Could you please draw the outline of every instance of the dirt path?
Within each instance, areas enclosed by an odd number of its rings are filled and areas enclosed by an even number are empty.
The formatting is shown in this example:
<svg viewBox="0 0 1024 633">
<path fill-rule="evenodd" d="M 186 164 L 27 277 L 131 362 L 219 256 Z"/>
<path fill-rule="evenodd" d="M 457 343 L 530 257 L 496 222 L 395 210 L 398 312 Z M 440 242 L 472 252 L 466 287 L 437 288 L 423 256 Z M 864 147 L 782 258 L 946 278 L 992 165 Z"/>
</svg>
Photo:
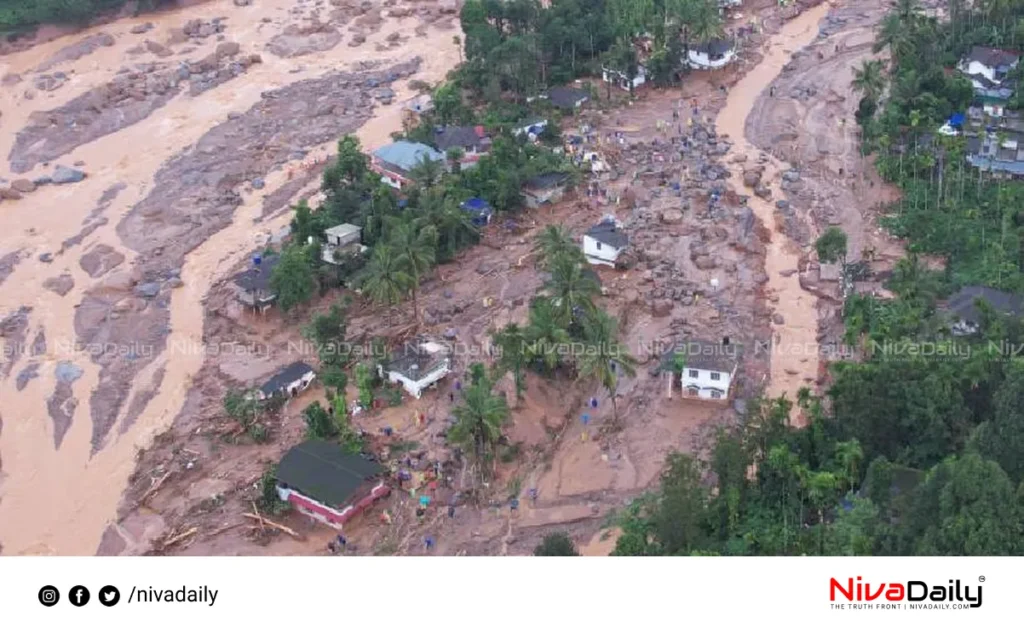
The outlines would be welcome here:
<svg viewBox="0 0 1024 633">
<path fill-rule="evenodd" d="M 350 32 L 338 24 L 345 37 L 340 45 L 304 57 L 281 57 L 268 52 L 265 45 L 287 27 L 319 10 L 304 0 L 264 0 L 248 7 L 237 7 L 229 0 L 214 1 L 190 9 L 121 20 L 0 58 L 0 75 L 24 74 L 23 83 L 0 91 L 0 156 L 8 157 L 16 135 L 38 111 L 52 109 L 117 76 L 121 67 L 138 62 L 159 63 L 162 58 L 150 53 L 129 53 L 148 39 L 167 43 L 169 33 L 191 19 L 208 21 L 223 15 L 226 40 L 239 43 L 244 53 L 261 53 L 264 63 L 197 96 L 182 94 L 143 120 L 78 147 L 55 162 L 69 166 L 80 161 L 89 177 L 76 184 L 43 187 L 17 201 L 5 201 L 0 212 L 0 254 L 23 253 L 2 286 L 0 319 L 28 306 L 27 325 L 21 337 L 3 339 L 5 357 L 14 358 L 11 374 L 0 385 L 5 425 L 0 440 L 3 474 L 0 484 L 0 541 L 6 554 L 92 554 L 114 513 L 134 464 L 136 451 L 170 423 L 179 411 L 206 354 L 203 337 L 204 300 L 212 285 L 264 236 L 288 223 L 285 215 L 255 227 L 262 210 L 263 193 L 246 188 L 229 224 L 187 255 L 179 271 L 180 287 L 155 300 L 167 313 L 164 351 L 138 346 L 136 340 L 115 341 L 144 360 L 109 434 L 97 448 L 89 397 L 101 383 L 94 350 L 81 347 L 76 310 L 88 293 L 129 293 L 128 313 L 139 299 L 129 299 L 140 262 L 118 233 L 118 225 L 154 188 L 154 177 L 164 163 L 201 139 L 207 131 L 260 101 L 262 93 L 341 69 L 357 69 L 362 62 L 378 60 L 386 64 L 422 57 L 418 80 L 437 81 L 459 60 L 448 31 L 428 27 L 421 38 L 412 34 L 420 19 L 378 18 L 383 28 L 367 28 L 366 44 L 349 47 Z M 64 48 L 100 32 L 114 36 L 114 43 L 54 68 L 68 75 L 67 83 L 50 93 L 32 89 L 33 71 Z M 409 94 L 404 82 L 394 84 L 395 105 L 380 107 L 359 134 L 365 146 L 381 145 L 399 125 L 400 100 Z M 78 264 L 82 254 L 102 244 L 125 256 L 125 261 L 95 279 Z M 222 42 L 212 37 L 178 44 L 171 64 L 209 54 Z M 104 221 L 77 243 L 60 250 L 61 242 L 79 233 L 110 190 L 117 194 L 99 213 Z M 285 184 L 289 166 L 262 176 L 266 194 Z M 44 283 L 60 274 L 74 285 L 62 295 L 44 290 Z M 327 155 L 333 142 L 302 148 L 306 160 Z M 32 363 L 37 376 L 20 385 L 14 378 Z M 390 47 L 385 38 L 395 30 L 409 39 Z M 33 178 L 51 172 L 53 166 L 36 168 L 26 176 Z M 154 27 L 144 35 L 128 32 L 148 22 Z M 55 442 L 57 418 L 65 419 L 66 427 Z M 119 317 L 116 310 L 101 316 L 103 324 Z M 42 337 L 45 349 L 24 344 Z"/>
<path fill-rule="evenodd" d="M 778 227 L 775 218 L 775 203 L 751 195 L 748 203 L 770 234 L 765 263 L 769 293 L 778 297 L 777 310 L 784 323 L 774 323 L 770 375 L 766 389 L 768 397 L 776 397 L 786 393 L 792 398 L 801 387 L 816 380 L 818 371 L 817 356 L 813 351 L 817 344 L 817 321 L 816 298 L 801 288 L 798 275 L 800 250 Z M 762 151 L 748 140 L 745 131 L 747 119 L 759 97 L 790 60 L 794 52 L 811 43 L 817 35 L 819 23 L 829 10 L 830 4 L 823 4 L 806 11 L 786 24 L 767 43 L 763 60 L 730 90 L 726 105 L 717 116 L 717 129 L 720 134 L 727 134 L 734 142 L 727 162 L 753 161 Z M 772 158 L 767 161 L 761 182 L 775 185 L 780 174 L 792 167 L 780 160 Z M 730 185 L 738 192 L 745 191 L 742 169 L 734 169 Z"/>
</svg>

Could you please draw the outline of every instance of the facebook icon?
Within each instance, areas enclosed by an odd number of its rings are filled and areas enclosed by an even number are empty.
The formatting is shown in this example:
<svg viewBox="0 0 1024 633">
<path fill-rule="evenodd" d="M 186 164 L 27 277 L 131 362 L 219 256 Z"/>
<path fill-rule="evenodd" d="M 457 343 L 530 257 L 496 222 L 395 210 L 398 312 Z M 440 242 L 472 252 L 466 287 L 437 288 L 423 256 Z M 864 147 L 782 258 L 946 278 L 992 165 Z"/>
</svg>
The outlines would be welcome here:
<svg viewBox="0 0 1024 633">
<path fill-rule="evenodd" d="M 69 593 L 69 600 L 74 606 L 81 607 L 88 603 L 90 599 L 90 592 L 86 587 L 79 585 L 72 588 Z"/>
</svg>

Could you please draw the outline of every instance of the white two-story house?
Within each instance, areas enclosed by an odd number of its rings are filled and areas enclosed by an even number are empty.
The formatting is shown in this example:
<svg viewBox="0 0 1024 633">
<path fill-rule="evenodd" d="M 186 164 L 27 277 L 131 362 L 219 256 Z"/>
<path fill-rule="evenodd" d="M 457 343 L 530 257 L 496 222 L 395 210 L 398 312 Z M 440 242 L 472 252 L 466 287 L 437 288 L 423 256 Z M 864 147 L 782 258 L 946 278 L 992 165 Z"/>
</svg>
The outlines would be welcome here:
<svg viewBox="0 0 1024 633">
<path fill-rule="evenodd" d="M 408 393 L 418 399 L 424 390 L 447 376 L 451 370 L 451 357 L 449 347 L 438 342 L 417 339 L 408 342 L 385 363 L 378 365 L 378 374 L 393 384 L 400 383 Z"/>
<path fill-rule="evenodd" d="M 681 380 L 682 394 L 686 398 L 727 401 L 738 365 L 738 347 L 727 339 L 716 343 L 702 340 L 693 340 L 677 345 L 674 354 L 681 366 Z"/>
<path fill-rule="evenodd" d="M 583 237 L 583 250 L 587 261 L 592 264 L 600 264 L 615 267 L 620 254 L 629 244 L 628 236 L 614 218 L 605 218 L 602 222 L 590 228 Z"/>
</svg>

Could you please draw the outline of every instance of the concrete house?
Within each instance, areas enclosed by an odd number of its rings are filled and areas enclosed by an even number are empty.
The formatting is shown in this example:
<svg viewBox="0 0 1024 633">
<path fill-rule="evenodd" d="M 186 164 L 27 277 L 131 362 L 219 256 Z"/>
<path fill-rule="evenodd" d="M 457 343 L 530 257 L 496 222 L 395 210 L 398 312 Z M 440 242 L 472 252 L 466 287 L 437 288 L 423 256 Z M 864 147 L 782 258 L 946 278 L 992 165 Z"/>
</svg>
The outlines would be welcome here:
<svg viewBox="0 0 1024 633">
<path fill-rule="evenodd" d="M 972 135 L 967 137 L 967 160 L 973 166 L 984 171 L 989 171 L 1011 177 L 1017 177 L 1024 176 L 1024 133 L 1016 131 L 1002 130 L 998 131 L 984 131 L 979 135 Z"/>
<path fill-rule="evenodd" d="M 612 84 L 625 91 L 635 90 L 646 83 L 646 69 L 641 65 L 637 68 L 637 73 L 632 77 L 621 71 L 604 67 L 602 69 L 602 78 L 604 82 Z"/>
<path fill-rule="evenodd" d="M 250 258 L 250 267 L 246 270 L 233 277 L 237 300 L 244 305 L 258 311 L 263 312 L 276 301 L 276 294 L 270 286 L 270 281 L 273 270 L 279 260 L 279 255 L 263 255 L 259 253 L 253 253 Z"/>
<path fill-rule="evenodd" d="M 727 401 L 738 364 L 739 349 L 726 338 L 716 343 L 704 340 L 693 340 L 677 345 L 669 360 L 675 366 L 679 358 L 682 366 L 680 379 L 683 397 L 693 399 Z M 675 372 L 671 373 L 674 381 Z"/>
<path fill-rule="evenodd" d="M 483 126 L 449 126 L 435 131 L 434 140 L 434 146 L 440 151 L 446 154 L 450 149 L 457 148 L 462 150 L 463 156 L 459 162 L 462 169 L 474 167 L 480 158 L 489 153 L 491 146 L 491 141 Z"/>
<path fill-rule="evenodd" d="M 615 266 L 620 254 L 629 244 L 628 236 L 622 229 L 621 225 L 613 218 L 605 218 L 598 224 L 590 228 L 583 236 L 583 249 L 586 260 L 592 264 Z"/>
<path fill-rule="evenodd" d="M 1024 318 L 1024 295 L 1016 295 L 992 288 L 981 286 L 968 286 L 963 288 L 949 298 L 945 303 L 942 311 L 949 317 L 952 333 L 959 336 L 970 335 L 978 332 L 980 328 L 982 319 L 982 310 L 978 304 L 985 303 L 996 313 L 1009 317 Z"/>
<path fill-rule="evenodd" d="M 451 372 L 450 351 L 448 347 L 438 342 L 419 339 L 408 342 L 385 363 L 378 365 L 378 374 L 393 384 L 400 383 L 408 393 L 418 399 L 424 390 L 438 382 Z"/>
<path fill-rule="evenodd" d="M 414 182 L 411 173 L 423 162 L 443 162 L 447 159 L 444 154 L 424 144 L 402 140 L 382 147 L 374 151 L 371 158 L 371 170 L 381 176 L 381 182 L 400 190 L 405 186 Z"/>
<path fill-rule="evenodd" d="M 341 264 L 346 255 L 350 256 L 359 253 L 367 248 L 360 243 L 361 237 L 361 227 L 347 223 L 328 228 L 325 232 L 326 241 L 322 248 L 322 261 L 333 264 Z"/>
<path fill-rule="evenodd" d="M 276 476 L 276 488 L 279 498 L 301 513 L 336 529 L 342 527 L 346 521 L 362 512 L 376 500 L 389 494 L 391 489 L 380 476 L 384 469 L 381 465 L 360 455 L 346 454 L 337 443 L 320 440 L 309 440 L 291 448 L 284 456 L 278 466 Z"/>
<path fill-rule="evenodd" d="M 257 389 L 256 396 L 258 400 L 263 400 L 278 396 L 287 398 L 296 396 L 307 388 L 316 379 L 316 374 L 312 367 L 300 361 L 291 364 L 281 369 Z"/>
<path fill-rule="evenodd" d="M 588 91 L 578 88 L 564 86 L 554 88 L 548 91 L 547 96 L 550 103 L 557 108 L 567 111 L 572 111 L 581 107 L 590 99 L 590 95 Z"/>
<path fill-rule="evenodd" d="M 958 69 L 970 79 L 976 96 L 983 102 L 986 113 L 996 116 L 1001 116 L 1006 102 L 1013 94 L 1012 84 L 1005 81 L 1009 73 L 1019 62 L 1019 52 L 976 46 L 958 63 Z"/>
<path fill-rule="evenodd" d="M 723 67 L 732 62 L 736 56 L 734 43 L 730 40 L 715 38 L 700 44 L 688 50 L 688 63 L 691 67 L 699 69 L 715 69 Z"/>
<path fill-rule="evenodd" d="M 539 208 L 545 204 L 558 202 L 564 195 L 569 178 L 569 174 L 558 172 L 553 172 L 529 178 L 523 185 L 521 190 L 524 197 L 526 206 L 530 208 Z"/>
</svg>

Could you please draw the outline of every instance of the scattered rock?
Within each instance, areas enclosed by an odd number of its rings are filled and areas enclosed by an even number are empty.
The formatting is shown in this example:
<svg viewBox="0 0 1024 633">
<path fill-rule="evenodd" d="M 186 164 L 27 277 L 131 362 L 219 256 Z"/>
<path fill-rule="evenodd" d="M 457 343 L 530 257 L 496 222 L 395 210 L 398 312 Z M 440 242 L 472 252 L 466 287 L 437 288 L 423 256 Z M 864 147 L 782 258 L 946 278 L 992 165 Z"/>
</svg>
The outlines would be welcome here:
<svg viewBox="0 0 1024 633">
<path fill-rule="evenodd" d="M 652 305 L 652 316 L 656 317 L 666 317 L 670 315 L 672 311 L 673 305 L 672 301 L 661 299 L 663 300 L 655 300 Z"/>
<path fill-rule="evenodd" d="M 146 40 L 144 43 L 145 49 L 159 58 L 165 58 L 173 55 L 173 51 L 165 46 L 151 40 Z"/>
<path fill-rule="evenodd" d="M 18 391 L 22 391 L 28 384 L 31 380 L 39 376 L 38 370 L 39 368 L 39 363 L 33 362 L 27 365 L 16 377 L 16 387 Z"/>
<path fill-rule="evenodd" d="M 684 217 L 681 210 L 673 209 L 661 211 L 661 222 L 667 224 L 679 224 L 683 222 Z"/>
<path fill-rule="evenodd" d="M 233 0 L 235 6 L 240 7 L 250 6 L 252 4 L 252 0 Z"/>
<path fill-rule="evenodd" d="M 265 186 L 265 182 L 263 178 L 259 177 L 252 179 L 251 184 L 254 189 L 259 190 L 263 189 Z"/>
<path fill-rule="evenodd" d="M 61 296 L 64 296 L 74 288 L 74 279 L 69 273 L 64 273 L 59 276 L 46 279 L 42 284 L 44 288 Z"/>
<path fill-rule="evenodd" d="M 31 193 L 35 191 L 37 187 L 36 183 L 27 179 L 16 179 L 11 184 L 11 189 L 21 193 Z"/>
<path fill-rule="evenodd" d="M 154 24 L 150 22 L 146 22 L 146 23 L 135 26 L 131 28 L 129 32 L 137 35 L 146 33 L 154 28 Z"/>
<path fill-rule="evenodd" d="M 755 188 L 754 193 L 759 197 L 765 200 L 771 200 L 773 194 L 771 190 L 768 186 L 761 183 Z"/>
<path fill-rule="evenodd" d="M 0 188 L 0 200 L 20 200 L 23 196 L 21 192 L 12 188 Z"/>
<path fill-rule="evenodd" d="M 147 298 L 152 298 L 158 295 L 160 291 L 160 284 L 156 282 L 146 282 L 148 283 L 143 283 L 136 286 L 135 291 L 136 295 Z"/>
<path fill-rule="evenodd" d="M 61 184 L 76 183 L 82 181 L 86 176 L 85 172 L 80 170 L 60 165 L 56 166 L 56 167 L 52 177 L 52 182 L 55 184 Z"/>
<path fill-rule="evenodd" d="M 54 258 L 53 254 L 49 252 L 45 252 L 38 256 L 38 260 L 43 263 L 51 263 Z"/>
<path fill-rule="evenodd" d="M 79 263 L 81 267 L 90 277 L 95 278 L 102 276 L 114 268 L 122 263 L 125 259 L 124 255 L 117 251 L 109 245 L 104 244 L 100 244 L 81 256 Z"/>
<path fill-rule="evenodd" d="M 218 58 L 221 58 L 233 56 L 240 52 L 240 47 L 239 43 L 226 41 L 218 44 L 215 53 Z"/>
<path fill-rule="evenodd" d="M 717 268 L 717 263 L 713 257 L 706 255 L 700 255 L 693 260 L 696 267 L 701 270 L 708 270 Z"/>
<path fill-rule="evenodd" d="M 782 325 L 785 323 L 785 319 L 781 313 L 775 313 L 772 318 L 773 323 L 777 325 Z"/>
<path fill-rule="evenodd" d="M 352 34 L 348 45 L 351 47 L 356 47 L 362 45 L 366 40 L 366 35 L 360 32 Z"/>
<path fill-rule="evenodd" d="M 800 172 L 794 169 L 785 171 L 782 175 L 783 180 L 790 183 L 797 182 L 800 178 Z"/>
<path fill-rule="evenodd" d="M 38 90 L 49 92 L 56 90 L 65 84 L 68 80 L 66 74 L 58 72 L 51 74 L 43 74 L 36 77 L 33 82 L 34 87 Z"/>
<path fill-rule="evenodd" d="M 762 175 L 761 170 L 746 170 L 743 174 L 743 181 L 745 187 L 752 188 L 756 188 L 760 183 Z"/>
<path fill-rule="evenodd" d="M 67 361 L 60 361 L 55 368 L 55 376 L 59 382 L 72 383 L 78 380 L 84 375 L 84 371 L 76 365 Z"/>
<path fill-rule="evenodd" d="M 267 50 L 279 57 L 288 58 L 297 57 L 330 50 L 339 44 L 342 39 L 342 34 L 335 28 L 328 24 L 315 24 L 310 27 L 302 28 L 295 25 L 290 26 L 283 32 L 273 37 L 266 46 Z"/>
<path fill-rule="evenodd" d="M 87 37 L 58 51 L 35 70 L 39 72 L 45 72 L 57 65 L 76 60 L 89 54 L 102 47 L 109 47 L 115 45 L 115 39 L 111 34 L 101 32 Z"/>
<path fill-rule="evenodd" d="M 22 75 L 15 73 L 8 73 L 3 76 L 0 80 L 0 85 L 5 86 L 12 86 L 21 82 L 22 80 Z"/>
</svg>

